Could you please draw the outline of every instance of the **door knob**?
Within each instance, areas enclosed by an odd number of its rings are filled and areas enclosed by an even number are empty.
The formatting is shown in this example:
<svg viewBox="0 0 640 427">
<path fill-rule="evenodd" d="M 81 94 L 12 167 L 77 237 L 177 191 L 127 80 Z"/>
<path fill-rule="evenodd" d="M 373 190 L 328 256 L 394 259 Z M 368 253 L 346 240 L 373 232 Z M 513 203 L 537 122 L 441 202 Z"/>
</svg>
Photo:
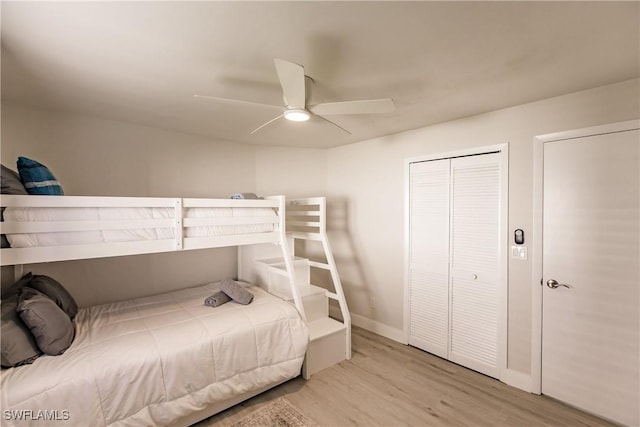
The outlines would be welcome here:
<svg viewBox="0 0 640 427">
<path fill-rule="evenodd" d="M 554 279 L 548 279 L 546 283 L 549 288 L 554 289 L 561 287 L 571 288 L 571 285 L 566 284 L 562 284 L 557 281 Z"/>
</svg>

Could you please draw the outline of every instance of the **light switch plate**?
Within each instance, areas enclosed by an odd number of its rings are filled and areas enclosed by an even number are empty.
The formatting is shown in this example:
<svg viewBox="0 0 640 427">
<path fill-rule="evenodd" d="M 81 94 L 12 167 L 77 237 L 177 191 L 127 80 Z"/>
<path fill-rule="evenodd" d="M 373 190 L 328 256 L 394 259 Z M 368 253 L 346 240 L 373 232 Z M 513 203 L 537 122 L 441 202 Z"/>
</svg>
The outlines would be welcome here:
<svg viewBox="0 0 640 427">
<path fill-rule="evenodd" d="M 527 260 L 527 247 L 525 246 L 512 246 L 511 249 L 511 257 L 514 259 L 523 260 Z"/>
</svg>

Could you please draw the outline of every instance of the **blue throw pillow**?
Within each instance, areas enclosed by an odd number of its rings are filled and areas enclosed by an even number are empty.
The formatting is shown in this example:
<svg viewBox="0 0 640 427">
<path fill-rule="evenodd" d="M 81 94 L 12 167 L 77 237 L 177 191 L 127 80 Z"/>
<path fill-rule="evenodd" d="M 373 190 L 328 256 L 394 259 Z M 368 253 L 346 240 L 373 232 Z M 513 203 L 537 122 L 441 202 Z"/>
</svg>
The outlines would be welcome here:
<svg viewBox="0 0 640 427">
<path fill-rule="evenodd" d="M 28 193 L 34 195 L 62 195 L 64 194 L 61 186 L 55 177 L 47 167 L 38 162 L 25 157 L 18 157 L 17 165 L 21 180 Z"/>
</svg>

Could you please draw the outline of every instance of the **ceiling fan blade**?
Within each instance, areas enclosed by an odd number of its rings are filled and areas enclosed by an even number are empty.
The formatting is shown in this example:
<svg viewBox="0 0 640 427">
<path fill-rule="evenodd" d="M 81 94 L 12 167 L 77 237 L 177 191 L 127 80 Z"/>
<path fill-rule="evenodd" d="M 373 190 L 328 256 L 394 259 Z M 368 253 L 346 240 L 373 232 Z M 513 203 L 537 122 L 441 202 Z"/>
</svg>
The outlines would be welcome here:
<svg viewBox="0 0 640 427">
<path fill-rule="evenodd" d="M 289 108 L 296 109 L 305 109 L 305 97 L 306 93 L 305 86 L 305 80 L 304 69 L 301 65 L 280 59 L 276 58 L 274 61 L 277 73 L 282 87 L 285 103 Z"/>
<path fill-rule="evenodd" d="M 336 102 L 323 103 L 308 107 L 310 111 L 315 114 L 323 115 L 346 114 L 363 114 L 386 113 L 392 113 L 395 109 L 395 104 L 393 100 L 389 98 L 378 99 Z"/>
<path fill-rule="evenodd" d="M 285 116 L 282 114 L 274 118 L 263 124 L 257 128 L 250 132 L 250 134 L 253 134 L 257 132 L 268 125 Z"/>
<path fill-rule="evenodd" d="M 248 101 L 233 99 L 211 96 L 194 94 L 193 97 L 196 98 L 207 99 L 221 102 L 232 103 L 238 104 L 272 108 L 282 109 L 282 106 L 279 106 L 268 104 L 259 103 Z"/>
<path fill-rule="evenodd" d="M 351 132 L 340 126 L 334 122 L 326 118 L 319 115 L 314 116 L 317 117 L 329 123 L 343 131 L 350 135 L 351 135 Z"/>
</svg>

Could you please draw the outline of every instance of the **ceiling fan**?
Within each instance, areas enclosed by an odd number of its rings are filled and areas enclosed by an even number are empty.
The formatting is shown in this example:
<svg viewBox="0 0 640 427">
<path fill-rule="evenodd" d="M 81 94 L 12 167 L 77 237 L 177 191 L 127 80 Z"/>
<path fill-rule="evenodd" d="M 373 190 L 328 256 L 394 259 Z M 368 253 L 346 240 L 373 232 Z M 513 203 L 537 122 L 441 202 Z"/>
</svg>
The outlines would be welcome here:
<svg viewBox="0 0 640 427">
<path fill-rule="evenodd" d="M 395 110 L 395 102 L 390 98 L 321 103 L 313 105 L 306 105 L 306 79 L 313 80 L 304 74 L 304 66 L 277 58 L 274 61 L 276 70 L 283 92 L 284 106 L 265 104 L 248 101 L 196 94 L 193 97 L 211 99 L 217 101 L 280 109 L 283 113 L 254 129 L 250 134 L 254 134 L 263 128 L 283 117 L 288 120 L 295 121 L 307 121 L 313 115 L 335 126 L 345 132 L 351 134 L 350 132 L 327 118 L 324 115 L 389 113 Z"/>
</svg>

